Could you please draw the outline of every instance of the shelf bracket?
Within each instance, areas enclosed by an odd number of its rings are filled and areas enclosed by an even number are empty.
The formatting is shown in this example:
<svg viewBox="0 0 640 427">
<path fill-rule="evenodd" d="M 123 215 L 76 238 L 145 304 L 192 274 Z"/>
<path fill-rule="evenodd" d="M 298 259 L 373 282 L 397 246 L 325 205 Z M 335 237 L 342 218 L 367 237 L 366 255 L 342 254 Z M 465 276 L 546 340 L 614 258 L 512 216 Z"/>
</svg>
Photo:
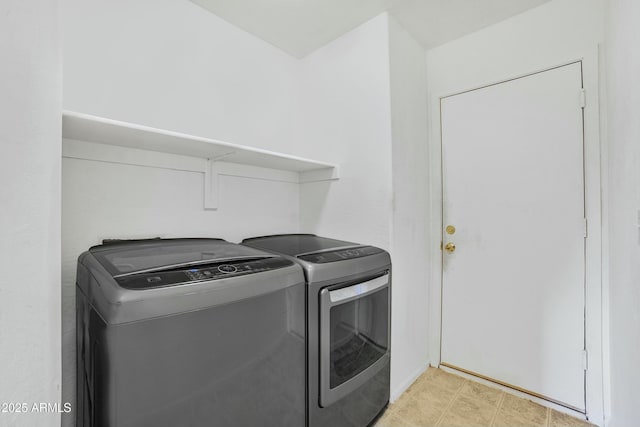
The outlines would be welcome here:
<svg viewBox="0 0 640 427">
<path fill-rule="evenodd" d="M 219 202 L 219 176 L 217 164 L 216 160 L 207 159 L 204 174 L 204 210 L 217 210 Z"/>
<path fill-rule="evenodd" d="M 339 180 L 339 171 L 338 166 L 333 166 L 335 167 L 317 169 L 299 172 L 299 183 L 302 184 L 319 182 L 330 181 L 334 181 Z"/>
<path fill-rule="evenodd" d="M 237 151 L 231 151 L 215 157 L 213 159 L 209 159 L 207 160 L 216 161 L 221 161 L 230 156 L 237 154 Z"/>
</svg>

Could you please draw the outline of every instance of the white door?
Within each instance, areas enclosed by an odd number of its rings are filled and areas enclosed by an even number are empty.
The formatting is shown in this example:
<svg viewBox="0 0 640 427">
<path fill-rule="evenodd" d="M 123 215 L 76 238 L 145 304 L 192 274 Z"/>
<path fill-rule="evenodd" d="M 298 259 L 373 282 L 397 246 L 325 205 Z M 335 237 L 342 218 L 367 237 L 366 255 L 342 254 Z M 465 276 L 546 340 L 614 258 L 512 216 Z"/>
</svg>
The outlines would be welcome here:
<svg viewBox="0 0 640 427">
<path fill-rule="evenodd" d="M 585 240 L 583 154 L 583 121 L 581 101 L 581 62 L 445 98 L 441 102 L 443 174 L 443 243 L 455 243 L 455 252 L 443 250 L 442 340 L 441 359 L 443 364 L 483 376 L 582 411 L 585 407 L 585 382 L 583 362 L 584 330 Z M 448 225 L 456 227 L 452 235 L 445 230 Z"/>
</svg>

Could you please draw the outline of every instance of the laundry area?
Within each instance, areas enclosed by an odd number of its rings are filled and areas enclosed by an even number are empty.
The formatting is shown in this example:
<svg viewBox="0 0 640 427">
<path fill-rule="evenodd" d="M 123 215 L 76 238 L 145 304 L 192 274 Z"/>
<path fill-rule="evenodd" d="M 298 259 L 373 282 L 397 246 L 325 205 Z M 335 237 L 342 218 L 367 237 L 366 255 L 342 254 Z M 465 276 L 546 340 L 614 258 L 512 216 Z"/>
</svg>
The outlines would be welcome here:
<svg viewBox="0 0 640 427">
<path fill-rule="evenodd" d="M 640 332 L 640 89 L 634 80 L 640 72 L 640 4 L 633 0 L 159 0 L 8 0 L 0 5 L 0 100 L 1 254 L 4 266 L 0 286 L 0 427 L 326 427 L 635 426 L 638 421 Z"/>
</svg>

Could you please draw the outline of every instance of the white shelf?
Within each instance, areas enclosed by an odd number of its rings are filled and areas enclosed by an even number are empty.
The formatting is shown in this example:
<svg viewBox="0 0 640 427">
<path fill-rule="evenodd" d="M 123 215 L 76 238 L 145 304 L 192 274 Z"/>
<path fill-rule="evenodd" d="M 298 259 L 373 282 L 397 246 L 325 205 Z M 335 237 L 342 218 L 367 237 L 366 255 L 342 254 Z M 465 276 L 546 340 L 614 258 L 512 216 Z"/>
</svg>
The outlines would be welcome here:
<svg viewBox="0 0 640 427">
<path fill-rule="evenodd" d="M 180 155 L 204 158 L 213 161 L 221 161 L 296 172 L 307 172 L 314 171 L 313 176 L 322 178 L 312 180 L 330 180 L 338 178 L 336 165 L 298 157 L 206 138 L 125 122 L 69 111 L 63 111 L 62 132 L 63 137 L 69 139 Z M 301 176 L 301 182 L 309 181 Z"/>
<path fill-rule="evenodd" d="M 293 182 L 304 183 L 338 180 L 338 167 L 332 164 L 206 138 L 69 111 L 63 111 L 62 120 L 62 137 L 67 140 L 63 146 L 63 157 L 76 158 L 155 167 L 168 167 L 167 163 L 175 163 L 165 158 L 159 159 L 160 154 L 152 155 L 139 150 L 184 156 L 180 168 L 186 167 L 184 161 L 190 157 L 205 159 L 201 161 L 193 159 L 187 162 L 189 170 L 204 173 L 204 208 L 208 210 L 218 209 L 218 182 L 222 167 L 229 164 L 244 165 L 245 169 L 251 167 L 265 168 L 281 174 L 273 169 L 287 172 L 295 178 Z M 103 144 L 122 148 L 109 148 L 95 144 Z M 123 153 L 124 149 L 134 149 Z"/>
</svg>

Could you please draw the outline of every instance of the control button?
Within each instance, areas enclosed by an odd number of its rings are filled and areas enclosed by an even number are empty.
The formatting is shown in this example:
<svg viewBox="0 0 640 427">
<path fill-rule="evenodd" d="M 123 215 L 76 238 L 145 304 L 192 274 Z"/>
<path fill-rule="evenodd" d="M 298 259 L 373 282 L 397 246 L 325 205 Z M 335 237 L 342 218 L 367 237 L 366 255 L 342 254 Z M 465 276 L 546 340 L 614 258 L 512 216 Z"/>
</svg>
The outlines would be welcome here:
<svg viewBox="0 0 640 427">
<path fill-rule="evenodd" d="M 222 273 L 234 273 L 238 270 L 237 269 L 235 266 L 231 265 L 222 265 L 218 267 L 218 271 L 219 271 Z"/>
</svg>

